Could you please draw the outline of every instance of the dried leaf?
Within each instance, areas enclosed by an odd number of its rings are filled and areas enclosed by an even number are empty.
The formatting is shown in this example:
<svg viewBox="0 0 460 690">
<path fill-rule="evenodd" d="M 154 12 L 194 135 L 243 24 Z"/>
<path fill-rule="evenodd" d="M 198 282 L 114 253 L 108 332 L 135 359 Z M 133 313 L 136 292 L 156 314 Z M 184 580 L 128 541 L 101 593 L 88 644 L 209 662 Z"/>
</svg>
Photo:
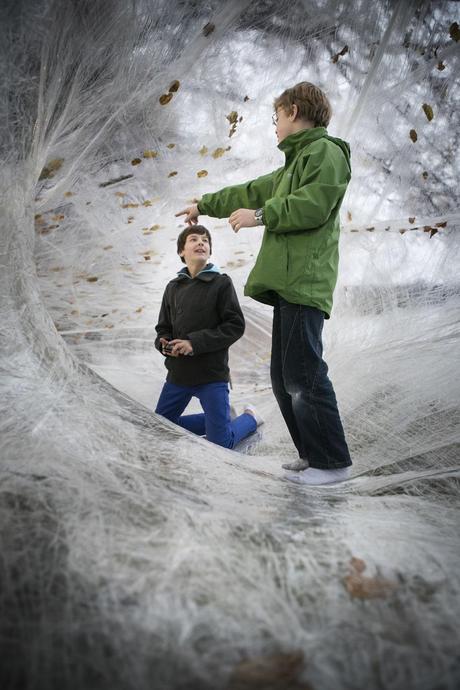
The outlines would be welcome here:
<svg viewBox="0 0 460 690">
<path fill-rule="evenodd" d="M 428 177 L 428 172 L 426 171 L 425 171 L 422 173 L 422 177 L 425 181 Z"/>
<path fill-rule="evenodd" d="M 445 228 L 447 225 L 447 221 L 443 221 L 445 222 L 441 222 L 434 224 L 437 226 L 435 227 L 441 228 Z"/>
<path fill-rule="evenodd" d="M 108 246 L 104 246 L 103 249 L 104 250 L 109 250 L 113 248 L 113 245 L 106 245 Z"/>
<path fill-rule="evenodd" d="M 249 96 L 246 95 L 243 100 L 245 102 L 246 102 L 250 99 Z"/>
<path fill-rule="evenodd" d="M 375 228 L 376 227 L 372 226 L 365 229 L 370 232 L 371 232 L 375 230 Z"/>
<path fill-rule="evenodd" d="M 367 566 L 364 560 L 356 557 L 352 557 L 350 561 L 351 566 L 356 572 L 361 573 L 365 570 Z"/>
<path fill-rule="evenodd" d="M 152 206 L 152 202 L 150 200 L 146 200 L 142 202 L 142 205 L 145 207 L 150 207 Z"/>
<path fill-rule="evenodd" d="M 226 149 L 222 148 L 216 148 L 211 155 L 215 159 L 222 157 L 225 153 Z"/>
<path fill-rule="evenodd" d="M 143 307 L 138 307 L 135 311 L 135 313 L 141 313 L 143 309 Z"/>
<path fill-rule="evenodd" d="M 408 219 L 409 223 L 413 224 L 415 221 L 415 217 L 409 217 Z"/>
<path fill-rule="evenodd" d="M 158 152 L 151 150 L 145 150 L 143 153 L 143 157 L 147 159 L 148 158 L 155 158 L 158 156 Z"/>
<path fill-rule="evenodd" d="M 401 229 L 399 230 L 400 234 L 404 234 L 406 231 L 406 229 Z"/>
<path fill-rule="evenodd" d="M 389 596 L 397 587 L 396 583 L 387 580 L 378 576 L 370 577 L 366 577 L 360 574 L 353 573 L 344 578 L 344 584 L 351 597 L 362 599 L 385 598 Z"/>
<path fill-rule="evenodd" d="M 289 654 L 273 654 L 269 656 L 254 657 L 240 662 L 232 672 L 228 682 L 227 690 L 258 690 L 265 688 L 272 690 L 287 690 L 287 688 L 300 687 L 306 690 L 308 686 L 304 684 L 300 685 L 299 677 L 304 663 L 303 653 L 299 650 Z"/>
<path fill-rule="evenodd" d="M 59 159 L 54 159 L 48 162 L 41 172 L 38 180 L 48 179 L 52 178 L 57 171 L 61 168 L 64 161 L 64 159 L 58 158 Z"/>
<path fill-rule="evenodd" d="M 131 161 L 131 165 L 136 166 L 142 163 L 142 160 L 139 158 L 135 158 Z"/>
<path fill-rule="evenodd" d="M 96 282 L 98 281 L 98 277 L 92 276 L 94 277 L 91 277 L 87 278 L 87 282 L 94 283 L 92 282 Z"/>
<path fill-rule="evenodd" d="M 457 42 L 460 41 L 460 28 L 458 23 L 456 22 L 455 22 L 450 25 L 449 30 L 449 34 L 452 39 Z"/>
<path fill-rule="evenodd" d="M 238 120 L 238 115 L 237 111 L 231 111 L 226 117 L 230 124 L 236 124 Z"/>
<path fill-rule="evenodd" d="M 202 32 L 205 37 L 208 37 L 215 29 L 215 24 L 209 22 L 203 27 Z"/>
<path fill-rule="evenodd" d="M 172 177 L 177 175 L 178 173 L 178 171 L 171 171 L 168 175 L 168 177 Z"/>
<path fill-rule="evenodd" d="M 422 106 L 422 108 L 429 122 L 430 121 L 432 120 L 434 116 L 432 107 L 429 105 L 425 103 Z"/>
<path fill-rule="evenodd" d="M 65 191 L 63 196 L 67 198 L 74 196 L 74 193 L 70 191 L 67 191 L 66 193 Z"/>
<path fill-rule="evenodd" d="M 161 105 L 165 105 L 169 103 L 173 97 L 173 93 L 170 93 L 166 94 L 162 94 L 164 95 L 160 96 L 159 101 Z"/>
<path fill-rule="evenodd" d="M 411 129 L 409 133 L 410 138 L 414 143 L 416 142 L 418 138 L 417 133 L 415 129 Z"/>
<path fill-rule="evenodd" d="M 233 136 L 233 134 L 234 134 L 236 130 L 236 126 L 238 125 L 234 124 L 233 124 L 229 132 L 229 137 Z"/>
<path fill-rule="evenodd" d="M 99 187 L 103 188 L 117 183 L 125 180 L 133 178 L 133 177 L 132 173 L 128 175 L 124 175 L 117 178 L 114 178 L 107 181 L 99 184 Z"/>
<path fill-rule="evenodd" d="M 352 214 L 349 210 L 347 213 L 347 217 L 348 221 L 352 221 Z"/>
<path fill-rule="evenodd" d="M 203 145 L 199 151 L 200 155 L 203 156 L 207 154 L 208 153 L 208 149 L 207 147 Z"/>
<path fill-rule="evenodd" d="M 138 208 L 140 204 L 136 203 L 128 202 L 130 203 L 122 204 L 121 203 L 121 208 L 125 209 L 128 208 Z"/>
<path fill-rule="evenodd" d="M 347 53 L 349 52 L 349 50 L 348 45 L 345 45 L 342 49 L 341 51 L 340 51 L 331 58 L 331 60 L 334 64 L 338 62 L 339 58 L 343 56 Z"/>
<path fill-rule="evenodd" d="M 170 92 L 168 93 L 173 93 L 177 92 L 180 86 L 180 84 L 179 80 L 174 80 L 171 84 L 168 90 Z"/>
<path fill-rule="evenodd" d="M 167 148 L 169 149 L 173 149 L 175 146 L 175 144 L 173 143 L 169 143 L 168 145 L 167 143 Z"/>
<path fill-rule="evenodd" d="M 208 175 L 208 171 L 203 169 L 197 172 L 197 177 L 199 178 L 206 177 Z"/>
<path fill-rule="evenodd" d="M 147 255 L 144 255 L 144 260 L 149 261 L 151 260 L 151 256 Z"/>
<path fill-rule="evenodd" d="M 430 239 L 439 231 L 435 228 L 432 228 L 430 234 Z"/>
<path fill-rule="evenodd" d="M 439 61 L 437 65 L 437 69 L 440 71 L 442 71 L 444 70 L 446 66 L 443 62 L 444 61 Z"/>
</svg>

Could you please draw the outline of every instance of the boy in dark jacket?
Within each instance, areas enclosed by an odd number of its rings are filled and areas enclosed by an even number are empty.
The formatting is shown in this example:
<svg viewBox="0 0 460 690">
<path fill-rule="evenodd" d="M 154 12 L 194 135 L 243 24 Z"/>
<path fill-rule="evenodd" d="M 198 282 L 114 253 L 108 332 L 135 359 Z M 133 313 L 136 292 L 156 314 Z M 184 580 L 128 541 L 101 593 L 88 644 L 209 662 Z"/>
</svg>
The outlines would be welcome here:
<svg viewBox="0 0 460 690">
<path fill-rule="evenodd" d="M 340 230 L 339 211 L 351 174 L 349 145 L 343 140 L 329 136 L 326 128 L 331 116 L 331 106 L 325 94 L 312 83 L 302 82 L 283 92 L 274 102 L 274 122 L 280 150 L 285 154 L 285 164 L 279 169 L 250 181 L 203 195 L 199 202 L 179 212 L 192 227 L 200 214 L 221 218 L 228 217 L 233 230 L 237 233 L 242 227 L 265 226 L 261 249 L 245 287 L 245 294 L 256 300 L 274 306 L 271 370 L 272 389 L 299 455 L 297 462 L 282 465 L 287 469 L 299 471 L 297 475 L 288 475 L 289 479 L 308 484 L 322 484 L 342 481 L 348 477 L 351 460 L 338 410 L 334 390 L 327 374 L 328 368 L 322 357 L 322 331 L 324 319 L 330 317 L 333 292 L 337 280 Z"/>
<path fill-rule="evenodd" d="M 243 335 L 245 327 L 244 318 L 231 279 L 208 261 L 213 246 L 209 231 L 202 226 L 196 225 L 183 230 L 177 239 L 177 252 L 186 265 L 166 287 L 156 328 L 157 334 L 155 345 L 165 357 L 165 363 L 168 373 L 155 412 L 188 430 L 226 448 L 234 448 L 238 442 L 255 431 L 261 420 L 252 406 L 246 405 L 243 415 L 230 419 L 228 348 Z M 198 414 L 182 415 L 192 397 L 199 399 L 204 412 Z"/>
</svg>

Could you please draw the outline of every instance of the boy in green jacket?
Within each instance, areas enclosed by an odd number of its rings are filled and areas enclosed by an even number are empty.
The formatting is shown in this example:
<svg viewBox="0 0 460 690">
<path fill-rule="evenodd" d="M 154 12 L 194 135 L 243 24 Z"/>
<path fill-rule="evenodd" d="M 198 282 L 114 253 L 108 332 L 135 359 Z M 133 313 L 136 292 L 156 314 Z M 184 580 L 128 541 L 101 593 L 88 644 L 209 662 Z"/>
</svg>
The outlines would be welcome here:
<svg viewBox="0 0 460 690">
<path fill-rule="evenodd" d="M 324 318 L 329 318 L 338 271 L 339 211 L 351 174 L 349 146 L 346 142 L 329 136 L 326 129 L 331 117 L 331 106 L 325 94 L 313 84 L 302 82 L 283 92 L 274 102 L 274 122 L 280 150 L 285 154 L 285 166 L 249 182 L 204 195 L 201 200 L 176 214 L 183 215 L 190 226 L 196 224 L 200 214 L 220 218 L 227 217 L 235 233 L 243 227 L 266 226 L 261 247 L 245 288 L 245 294 L 274 308 L 271 365 L 272 387 L 290 434 L 299 454 L 299 460 L 282 466 L 297 473 L 288 475 L 287 479 L 312 485 L 342 481 L 348 477 L 351 462 L 332 384 L 327 374 L 328 368 L 322 357 L 322 331 Z"/>
</svg>

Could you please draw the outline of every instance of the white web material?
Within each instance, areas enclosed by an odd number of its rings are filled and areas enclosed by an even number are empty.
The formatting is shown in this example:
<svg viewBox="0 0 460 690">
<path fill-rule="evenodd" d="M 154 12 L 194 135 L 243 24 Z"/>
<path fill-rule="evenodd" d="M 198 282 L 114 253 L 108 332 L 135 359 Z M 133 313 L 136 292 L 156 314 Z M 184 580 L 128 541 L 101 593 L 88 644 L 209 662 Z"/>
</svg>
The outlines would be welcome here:
<svg viewBox="0 0 460 690">
<path fill-rule="evenodd" d="M 203 688 L 346 688 L 453 688 L 458 686 L 458 621 L 459 367 L 459 53 L 458 2 L 304 0 L 295 2 L 47 2 L 4 2 L 1 12 L 1 168 L 0 333 L 2 348 L 0 390 L 1 473 L 0 494 L 0 610 L 1 686 L 7 688 Z M 237 454 L 207 443 L 156 417 L 152 412 L 165 376 L 163 360 L 152 345 L 163 287 L 180 266 L 174 245 L 181 226 L 173 214 L 206 192 L 255 177 L 283 164 L 270 121 L 274 97 L 301 79 L 315 82 L 327 92 L 335 112 L 328 131 L 351 142 L 353 177 L 342 207 L 341 265 L 332 317 L 324 329 L 325 352 L 354 463 L 351 480 L 336 488 L 311 489 L 284 482 L 280 463 L 297 456 L 272 394 L 269 377 L 271 310 L 243 297 L 243 286 L 261 242 L 259 227 L 233 233 L 226 220 L 200 218 L 213 234 L 214 261 L 234 279 L 248 321 L 245 335 L 231 350 L 234 405 L 254 402 L 266 420 L 262 438 Z"/>
</svg>

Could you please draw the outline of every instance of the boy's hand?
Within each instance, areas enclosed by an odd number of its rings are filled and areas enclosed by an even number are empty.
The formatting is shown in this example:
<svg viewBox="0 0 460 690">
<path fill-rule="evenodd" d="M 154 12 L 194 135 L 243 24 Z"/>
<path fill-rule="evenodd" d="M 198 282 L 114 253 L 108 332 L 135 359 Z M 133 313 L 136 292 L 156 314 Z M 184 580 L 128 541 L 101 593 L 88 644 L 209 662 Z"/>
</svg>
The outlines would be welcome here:
<svg viewBox="0 0 460 690">
<path fill-rule="evenodd" d="M 242 227 L 253 227 L 258 224 L 255 218 L 255 214 L 254 210 L 241 208 L 236 210 L 231 214 L 229 218 L 229 222 L 233 229 L 236 234 Z"/>
<path fill-rule="evenodd" d="M 182 215 L 186 215 L 185 222 L 190 225 L 196 225 L 198 222 L 199 213 L 197 204 L 190 205 L 192 206 L 187 207 L 183 210 L 175 214 L 175 217 L 178 217 Z"/>
<path fill-rule="evenodd" d="M 160 342 L 162 350 L 162 354 L 165 356 L 172 356 L 172 348 L 169 341 L 168 340 L 164 338 L 160 338 Z"/>
<path fill-rule="evenodd" d="M 173 350 L 169 353 L 173 356 L 186 355 L 193 355 L 193 348 L 191 343 L 189 340 L 179 339 L 174 339 L 169 342 L 169 346 L 171 346 Z"/>
</svg>

